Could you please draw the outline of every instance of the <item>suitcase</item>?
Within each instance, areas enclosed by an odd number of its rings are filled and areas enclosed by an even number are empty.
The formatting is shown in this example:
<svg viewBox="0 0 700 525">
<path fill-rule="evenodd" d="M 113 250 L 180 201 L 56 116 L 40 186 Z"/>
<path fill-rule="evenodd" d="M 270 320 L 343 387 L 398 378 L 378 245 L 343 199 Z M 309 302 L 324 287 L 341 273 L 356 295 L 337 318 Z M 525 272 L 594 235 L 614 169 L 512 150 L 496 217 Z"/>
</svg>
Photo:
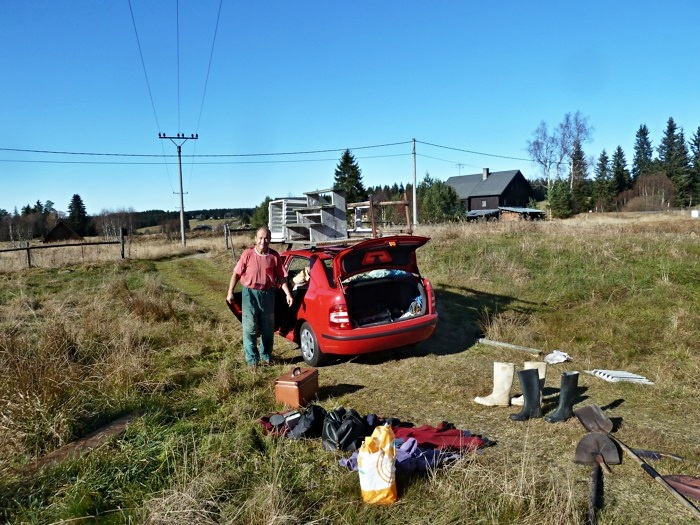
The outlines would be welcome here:
<svg viewBox="0 0 700 525">
<path fill-rule="evenodd" d="M 291 408 L 297 408 L 305 405 L 315 398 L 318 391 L 318 370 L 314 368 L 305 368 L 295 367 L 292 371 L 281 376 L 275 380 L 275 397 L 277 402 Z"/>
</svg>

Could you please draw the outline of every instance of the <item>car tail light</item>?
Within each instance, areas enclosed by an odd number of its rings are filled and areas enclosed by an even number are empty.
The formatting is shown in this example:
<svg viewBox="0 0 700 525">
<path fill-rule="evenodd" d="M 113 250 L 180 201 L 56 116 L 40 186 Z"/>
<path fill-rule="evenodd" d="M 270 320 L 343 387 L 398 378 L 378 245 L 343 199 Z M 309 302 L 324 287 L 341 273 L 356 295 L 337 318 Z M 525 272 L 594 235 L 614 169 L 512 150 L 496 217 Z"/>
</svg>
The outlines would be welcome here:
<svg viewBox="0 0 700 525">
<path fill-rule="evenodd" d="M 330 327 L 340 329 L 347 329 L 351 328 L 350 320 L 346 304 L 337 304 L 330 308 L 329 313 L 329 323 Z"/>
<path fill-rule="evenodd" d="M 431 282 L 426 279 L 425 281 L 424 279 L 426 291 L 430 299 L 430 303 L 429 312 L 434 313 L 436 312 L 436 300 L 434 291 Z"/>
</svg>

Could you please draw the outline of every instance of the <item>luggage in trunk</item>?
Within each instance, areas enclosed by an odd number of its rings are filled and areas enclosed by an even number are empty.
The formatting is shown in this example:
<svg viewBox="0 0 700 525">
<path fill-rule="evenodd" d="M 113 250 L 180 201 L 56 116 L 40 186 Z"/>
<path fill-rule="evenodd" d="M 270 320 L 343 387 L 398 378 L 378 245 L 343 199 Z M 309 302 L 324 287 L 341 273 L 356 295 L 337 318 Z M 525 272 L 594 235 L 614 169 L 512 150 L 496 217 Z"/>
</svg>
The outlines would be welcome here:
<svg viewBox="0 0 700 525">
<path fill-rule="evenodd" d="M 359 327 L 386 324 L 426 314 L 426 294 L 420 278 L 404 272 L 388 272 L 383 276 L 379 278 L 357 280 L 348 283 L 345 292 L 349 313 L 354 325 Z"/>
</svg>

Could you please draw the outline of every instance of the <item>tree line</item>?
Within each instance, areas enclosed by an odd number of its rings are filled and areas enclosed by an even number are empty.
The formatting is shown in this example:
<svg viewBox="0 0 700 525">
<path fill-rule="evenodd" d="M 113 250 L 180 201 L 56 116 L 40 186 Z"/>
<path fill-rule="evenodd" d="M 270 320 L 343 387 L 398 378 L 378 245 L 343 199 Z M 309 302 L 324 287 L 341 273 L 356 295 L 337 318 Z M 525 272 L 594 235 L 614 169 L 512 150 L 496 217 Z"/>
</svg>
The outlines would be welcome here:
<svg viewBox="0 0 700 525">
<path fill-rule="evenodd" d="M 180 231 L 179 211 L 149 210 L 138 212 L 132 208 L 113 211 L 105 210 L 95 215 L 89 215 L 82 198 L 78 194 L 74 194 L 69 202 L 67 212 L 57 211 L 53 201 L 48 200 L 43 203 L 38 199 L 34 205 L 27 204 L 19 210 L 15 208 L 13 213 L 0 208 L 0 242 L 10 242 L 16 244 L 38 238 L 42 238 L 61 220 L 82 237 L 101 236 L 108 239 L 118 238 L 123 229 L 128 235 L 132 235 L 142 228 L 160 227 L 164 232 L 169 229 Z M 187 229 L 189 219 L 229 219 L 238 224 L 248 224 L 254 208 L 219 208 L 206 210 L 193 210 L 185 213 Z"/>
<path fill-rule="evenodd" d="M 554 217 L 567 217 L 573 214 L 589 211 L 641 211 L 665 209 L 672 207 L 689 207 L 696 205 L 700 191 L 700 126 L 688 141 L 673 118 L 669 118 L 659 145 L 654 149 L 646 123 L 639 126 L 635 138 L 633 158 L 629 167 L 624 150 L 619 145 L 611 154 L 605 149 L 595 158 L 586 158 L 582 145 L 589 140 L 593 131 L 586 118 L 577 111 L 574 115 L 567 113 L 561 123 L 551 132 L 545 122 L 541 122 L 527 145 L 531 159 L 541 168 L 543 178 L 533 181 L 534 189 L 540 189 Z"/>
</svg>

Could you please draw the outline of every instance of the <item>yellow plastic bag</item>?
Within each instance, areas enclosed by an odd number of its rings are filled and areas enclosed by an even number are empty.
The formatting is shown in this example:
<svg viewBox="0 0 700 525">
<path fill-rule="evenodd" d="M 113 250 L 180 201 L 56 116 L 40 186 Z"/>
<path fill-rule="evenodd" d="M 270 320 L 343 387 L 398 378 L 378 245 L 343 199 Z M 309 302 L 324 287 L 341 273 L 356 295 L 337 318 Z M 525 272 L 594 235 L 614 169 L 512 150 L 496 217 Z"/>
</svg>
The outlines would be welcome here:
<svg viewBox="0 0 700 525">
<path fill-rule="evenodd" d="M 358 452 L 357 462 L 363 501 L 367 503 L 378 504 L 391 504 L 397 500 L 397 492 L 395 472 L 395 449 L 393 443 L 395 436 L 390 426 L 384 425 L 375 428 L 371 437 L 366 437 Z"/>
</svg>

